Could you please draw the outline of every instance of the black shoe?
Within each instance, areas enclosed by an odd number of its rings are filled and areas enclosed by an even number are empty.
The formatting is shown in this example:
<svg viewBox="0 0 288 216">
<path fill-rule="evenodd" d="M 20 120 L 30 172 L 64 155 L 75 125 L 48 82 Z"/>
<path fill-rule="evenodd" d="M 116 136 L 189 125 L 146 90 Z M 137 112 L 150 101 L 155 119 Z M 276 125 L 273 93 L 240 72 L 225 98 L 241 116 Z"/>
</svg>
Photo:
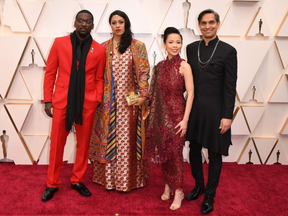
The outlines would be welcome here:
<svg viewBox="0 0 288 216">
<path fill-rule="evenodd" d="M 84 184 L 80 182 L 81 183 L 73 184 L 75 185 L 71 184 L 71 188 L 77 190 L 80 195 L 88 197 L 91 196 L 91 192 L 89 190 Z"/>
<path fill-rule="evenodd" d="M 201 207 L 201 212 L 204 214 L 208 214 L 212 212 L 214 210 L 213 205 L 213 197 L 209 196 L 205 196 L 204 200 Z"/>
<path fill-rule="evenodd" d="M 195 200 L 199 197 L 200 194 L 203 194 L 205 189 L 204 190 L 204 186 L 198 186 L 196 185 L 190 193 L 186 196 L 186 200 L 190 201 Z"/>
<path fill-rule="evenodd" d="M 42 196 L 42 201 L 44 202 L 48 201 L 53 198 L 54 193 L 58 191 L 58 188 L 48 187 L 47 186 Z"/>
</svg>

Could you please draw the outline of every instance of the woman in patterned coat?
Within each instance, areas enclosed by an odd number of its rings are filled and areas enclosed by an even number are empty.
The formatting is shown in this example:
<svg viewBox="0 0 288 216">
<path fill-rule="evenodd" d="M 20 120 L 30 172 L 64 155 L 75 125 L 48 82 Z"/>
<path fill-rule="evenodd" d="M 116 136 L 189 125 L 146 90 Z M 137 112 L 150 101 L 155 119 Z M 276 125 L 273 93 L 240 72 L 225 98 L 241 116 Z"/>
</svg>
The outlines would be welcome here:
<svg viewBox="0 0 288 216">
<path fill-rule="evenodd" d="M 114 189 L 121 191 L 129 191 L 133 189 L 145 186 L 148 173 L 143 164 L 142 159 L 142 149 L 145 143 L 145 125 L 142 117 L 145 112 L 145 107 L 147 103 L 148 93 L 149 64 L 145 44 L 132 38 L 132 33 L 130 27 L 130 21 L 127 15 L 123 11 L 116 10 L 109 16 L 109 23 L 112 29 L 113 37 L 102 44 L 105 48 L 106 52 L 106 64 L 104 74 L 104 90 L 102 103 L 97 108 L 94 124 L 91 136 L 89 156 L 93 161 L 93 181 L 104 186 L 107 190 Z M 140 93 L 138 98 L 132 100 L 133 105 L 128 105 L 125 96 L 127 93 L 136 91 Z"/>
</svg>

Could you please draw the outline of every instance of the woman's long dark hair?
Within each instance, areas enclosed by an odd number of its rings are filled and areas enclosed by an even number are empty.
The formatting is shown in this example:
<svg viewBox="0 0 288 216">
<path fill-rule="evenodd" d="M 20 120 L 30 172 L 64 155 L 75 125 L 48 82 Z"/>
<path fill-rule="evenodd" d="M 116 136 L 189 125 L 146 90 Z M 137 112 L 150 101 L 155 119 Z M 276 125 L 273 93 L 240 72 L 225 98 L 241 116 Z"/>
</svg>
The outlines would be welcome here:
<svg viewBox="0 0 288 216">
<path fill-rule="evenodd" d="M 131 25 L 130 21 L 128 17 L 125 12 L 118 10 L 116 10 L 110 14 L 109 19 L 109 23 L 111 26 L 111 20 L 114 15 L 117 15 L 121 17 L 125 20 L 125 31 L 121 37 L 121 39 L 119 47 L 119 51 L 122 55 L 131 44 L 132 40 L 132 36 L 133 34 L 131 30 Z"/>
</svg>

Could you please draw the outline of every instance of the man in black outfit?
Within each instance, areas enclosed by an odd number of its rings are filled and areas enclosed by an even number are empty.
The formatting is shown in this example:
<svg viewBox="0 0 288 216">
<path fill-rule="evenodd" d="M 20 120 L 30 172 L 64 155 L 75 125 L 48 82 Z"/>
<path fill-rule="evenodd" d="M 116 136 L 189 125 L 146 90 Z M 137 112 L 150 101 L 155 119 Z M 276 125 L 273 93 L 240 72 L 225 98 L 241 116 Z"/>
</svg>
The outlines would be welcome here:
<svg viewBox="0 0 288 216">
<path fill-rule="evenodd" d="M 201 211 L 204 215 L 213 211 L 213 201 L 219 181 L 222 165 L 222 155 L 228 156 L 228 149 L 231 144 L 231 126 L 235 101 L 237 73 L 237 53 L 234 47 L 222 41 L 217 37 L 217 33 L 220 23 L 219 15 L 214 10 L 208 9 L 201 12 L 198 17 L 198 25 L 202 34 L 202 40 L 191 43 L 187 47 L 187 54 L 188 62 L 191 66 L 194 80 L 194 100 L 188 124 L 187 139 L 190 143 L 190 163 L 193 177 L 195 180 L 195 187 L 186 197 L 187 200 L 196 200 L 199 196 L 205 192 L 204 200 L 202 204 Z M 201 151 L 202 147 L 207 148 L 209 156 L 209 170 L 208 181 L 205 190 L 204 182 Z"/>
</svg>

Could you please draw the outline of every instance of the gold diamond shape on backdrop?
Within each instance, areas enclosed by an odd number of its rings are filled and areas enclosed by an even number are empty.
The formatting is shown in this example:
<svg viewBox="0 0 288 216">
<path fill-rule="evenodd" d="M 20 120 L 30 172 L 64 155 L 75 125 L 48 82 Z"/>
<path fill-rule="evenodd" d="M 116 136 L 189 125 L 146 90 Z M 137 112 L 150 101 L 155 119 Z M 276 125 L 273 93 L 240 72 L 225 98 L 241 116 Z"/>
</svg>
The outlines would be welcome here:
<svg viewBox="0 0 288 216">
<path fill-rule="evenodd" d="M 34 38 L 30 37 L 29 37 L 27 46 L 26 47 L 21 60 L 20 65 L 21 66 L 29 66 L 34 67 L 36 66 L 41 67 L 45 67 L 46 65 L 42 56 L 42 53 L 39 51 L 38 46 Z"/>
<path fill-rule="evenodd" d="M 139 0 L 121 0 L 123 1 L 115 0 L 111 0 L 102 19 L 102 21 L 99 25 L 98 29 L 97 30 L 98 33 L 110 33 L 111 29 L 108 23 L 108 19 L 110 14 L 115 10 L 123 10 L 128 15 L 131 22 L 131 29 L 134 34 L 137 33 L 152 33 L 149 26 L 147 20 L 146 22 L 146 17 Z"/>
<path fill-rule="evenodd" d="M 285 148 L 284 146 L 288 143 L 279 141 L 275 146 L 271 152 L 271 153 L 267 159 L 265 163 L 266 164 L 270 165 L 275 164 L 280 164 L 287 165 L 288 163 L 287 155 L 286 154 Z"/>
<path fill-rule="evenodd" d="M 2 133 L 2 130 L 6 130 L 6 133 L 9 137 L 8 145 L 7 150 L 7 158 L 13 160 L 15 164 L 33 164 L 33 158 L 32 158 L 28 149 L 23 139 L 21 134 L 16 130 L 15 124 L 12 120 L 7 108 L 6 109 L 5 104 L 2 109 L 0 111 L 0 117 L 1 121 L 0 122 L 0 130 Z"/>
<path fill-rule="evenodd" d="M 36 25 L 40 15 L 44 7 L 45 3 L 45 1 L 44 0 L 30 1 L 17 0 L 19 7 L 29 27 L 30 31 L 33 31 Z"/>
<path fill-rule="evenodd" d="M 33 100 L 43 100 L 43 86 L 45 69 L 41 67 L 21 67 L 20 70 L 22 71 L 20 71 L 23 77 L 25 83 Z"/>
<path fill-rule="evenodd" d="M 282 74 L 273 92 L 268 101 L 270 103 L 288 103 L 288 74 L 284 74 L 283 76 Z"/>
<path fill-rule="evenodd" d="M 243 106 L 241 107 L 244 114 L 245 119 L 250 133 L 253 133 L 263 114 L 265 110 L 265 107 L 263 106 Z"/>
<path fill-rule="evenodd" d="M 229 7 L 229 8 L 226 14 L 221 23 L 221 26 L 219 27 L 218 34 L 220 36 L 239 36 L 241 35 L 240 30 L 238 25 L 235 25 L 235 23 L 237 23 L 234 11 L 233 12 L 233 8 Z"/>
<path fill-rule="evenodd" d="M 20 71 L 16 71 L 18 72 L 16 73 L 12 83 L 11 84 L 6 98 L 12 100 L 19 100 L 24 101 L 22 100 L 28 101 L 26 100 L 31 101 L 32 99 L 32 97 L 30 93 L 24 80 L 21 72 Z"/>
<path fill-rule="evenodd" d="M 49 53 L 50 50 L 54 41 L 54 37 L 50 36 L 35 36 L 35 43 L 37 44 L 37 48 L 38 46 L 40 53 L 41 51 L 41 57 L 42 55 L 45 63 L 46 66 L 46 64 Z"/>
<path fill-rule="evenodd" d="M 15 0 L 7 0 L 9 1 L 4 1 L 4 6 L 5 10 L 3 12 L 3 24 L 10 27 L 13 32 L 30 32 L 30 30 L 22 13 L 21 9 L 20 9 L 17 1 Z"/>
<path fill-rule="evenodd" d="M 280 26 L 278 30 L 275 35 L 276 36 L 288 37 L 288 10 L 281 24 L 280 25 Z"/>
<path fill-rule="evenodd" d="M 7 98 L 7 94 L 17 70 L 17 67 L 19 63 L 20 62 L 26 46 L 28 42 L 28 36 L 0 36 L 0 57 L 1 55 L 0 62 L 1 67 L 0 74 L 0 93 L 3 98 Z M 13 58 L 10 57 L 13 56 Z"/>
<path fill-rule="evenodd" d="M 242 150 L 237 160 L 237 163 L 240 164 L 262 164 L 261 158 L 259 157 L 259 153 L 256 146 L 254 141 L 253 138 L 249 137 Z"/>
<path fill-rule="evenodd" d="M 280 134 L 287 135 L 288 135 L 288 116 L 285 122 L 280 131 Z"/>
<path fill-rule="evenodd" d="M 38 161 L 38 165 L 48 165 L 49 163 L 50 146 L 50 142 L 51 142 L 49 137 L 48 137 L 39 155 Z"/>
<path fill-rule="evenodd" d="M 274 137 L 249 137 L 243 149 L 242 150 L 240 155 L 237 161 L 238 164 L 250 164 L 248 163 L 255 164 L 266 164 L 273 151 L 279 140 L 278 138 Z"/>
<path fill-rule="evenodd" d="M 32 156 L 34 161 L 37 162 L 39 160 L 40 154 L 48 138 L 48 136 L 46 135 L 24 135 L 23 137 Z"/>
<path fill-rule="evenodd" d="M 9 104 L 5 104 L 5 106 L 7 109 L 8 113 L 12 120 L 14 124 L 18 131 L 19 132 L 21 131 L 27 117 L 31 109 L 32 105 L 32 103 L 26 103 L 28 104 L 20 103 L 7 103 Z"/>
<path fill-rule="evenodd" d="M 263 104 L 264 101 L 266 101 L 263 96 L 262 88 L 260 84 L 261 84 L 258 80 L 257 73 L 246 92 L 244 98 L 243 96 L 242 102 L 247 102 L 258 106 L 262 104 Z"/>
<path fill-rule="evenodd" d="M 259 34 L 261 34 L 265 37 L 271 36 L 271 32 L 269 27 L 267 23 L 266 17 L 261 7 L 259 7 L 251 24 L 245 36 L 255 36 Z M 259 23 L 262 22 L 262 24 Z"/>
<path fill-rule="evenodd" d="M 282 64 L 284 70 L 287 67 L 288 63 L 288 38 L 286 39 L 281 39 L 281 40 L 279 39 L 274 41 Z"/>
<path fill-rule="evenodd" d="M 237 58 L 242 60 L 238 62 L 238 74 L 237 87 L 237 91 L 240 101 L 242 101 L 247 91 L 259 69 L 261 65 L 273 42 L 267 40 L 261 41 L 263 40 L 244 40 L 246 41 L 238 40 L 224 40 L 233 46 L 237 51 Z M 249 55 L 246 54 L 249 53 L 253 55 L 253 58 Z"/>
<path fill-rule="evenodd" d="M 262 164 L 266 164 L 272 152 L 277 144 L 279 140 L 278 138 L 274 137 L 253 137 L 254 143 L 259 153 L 259 157 L 261 158 Z"/>
<path fill-rule="evenodd" d="M 241 107 L 235 107 L 235 110 L 233 115 L 233 119 L 231 127 L 231 131 L 232 135 L 250 135 L 250 132 L 248 127 L 247 122 L 243 113 L 243 111 Z"/>
</svg>

